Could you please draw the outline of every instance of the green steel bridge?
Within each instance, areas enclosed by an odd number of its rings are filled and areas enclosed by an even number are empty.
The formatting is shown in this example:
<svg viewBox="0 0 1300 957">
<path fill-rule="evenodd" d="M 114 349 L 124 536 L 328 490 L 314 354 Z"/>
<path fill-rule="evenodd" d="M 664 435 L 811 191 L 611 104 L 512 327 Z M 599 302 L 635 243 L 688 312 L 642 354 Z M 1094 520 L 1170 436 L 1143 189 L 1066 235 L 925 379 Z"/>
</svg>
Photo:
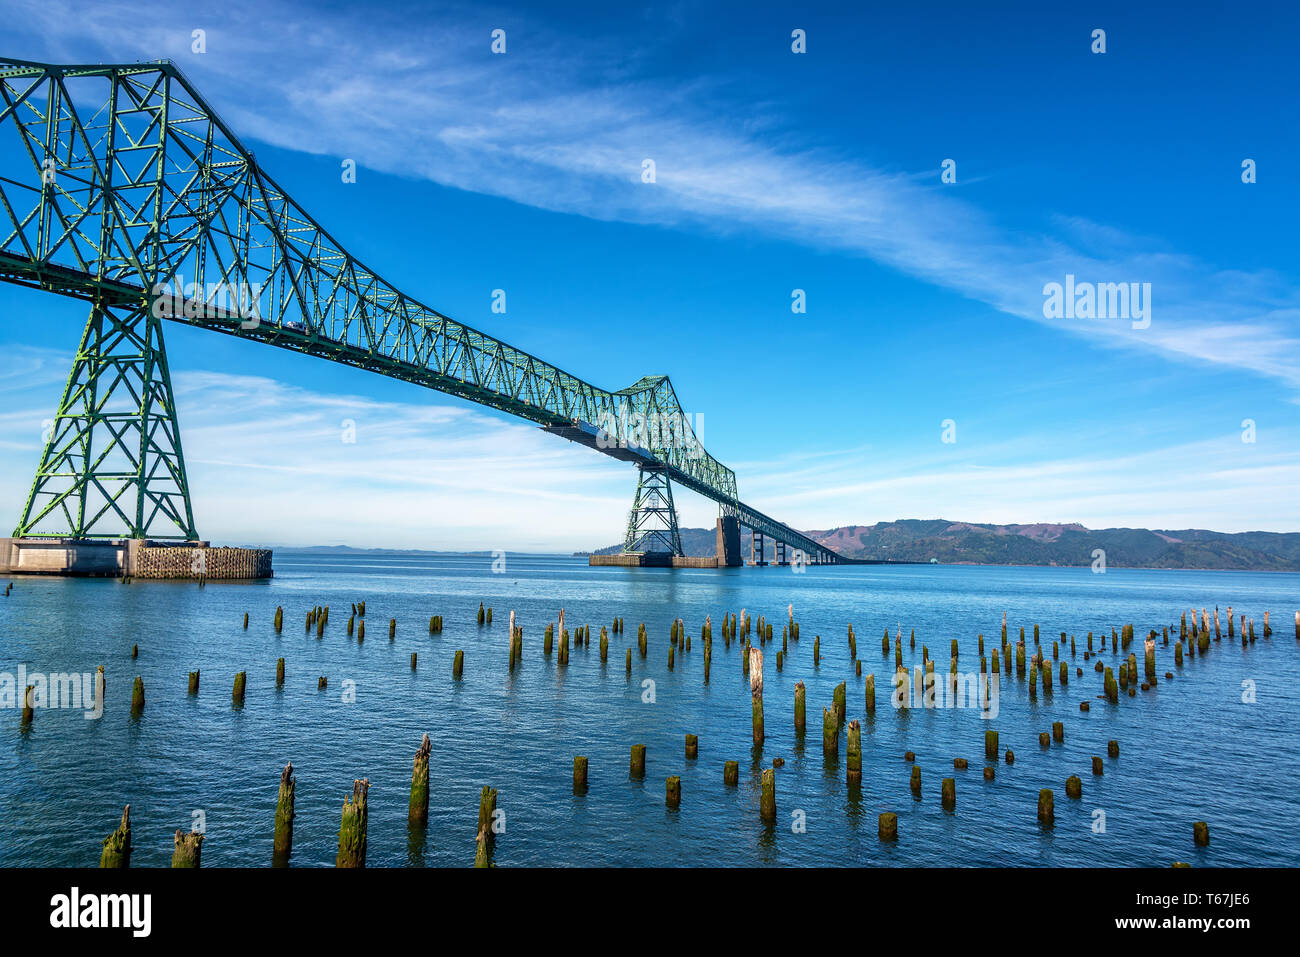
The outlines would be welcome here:
<svg viewBox="0 0 1300 957">
<path fill-rule="evenodd" d="M 648 376 L 619 391 L 604 390 L 485 333 L 451 319 L 397 289 L 354 257 L 279 187 L 174 64 L 165 61 L 120 65 L 57 65 L 0 59 L 0 279 L 88 301 L 91 311 L 14 537 L 93 539 L 139 538 L 197 540 L 163 337 L 164 319 L 328 359 L 445 392 L 537 423 L 546 430 L 637 465 L 639 479 L 625 539 L 625 552 L 682 554 L 671 487 L 682 486 L 718 502 L 720 539 L 725 527 L 739 548 L 738 526 L 749 527 L 757 544 L 771 538 L 783 559 L 787 545 L 812 564 L 850 561 L 805 535 L 741 502 L 734 474 L 700 445 L 667 376 Z"/>
</svg>

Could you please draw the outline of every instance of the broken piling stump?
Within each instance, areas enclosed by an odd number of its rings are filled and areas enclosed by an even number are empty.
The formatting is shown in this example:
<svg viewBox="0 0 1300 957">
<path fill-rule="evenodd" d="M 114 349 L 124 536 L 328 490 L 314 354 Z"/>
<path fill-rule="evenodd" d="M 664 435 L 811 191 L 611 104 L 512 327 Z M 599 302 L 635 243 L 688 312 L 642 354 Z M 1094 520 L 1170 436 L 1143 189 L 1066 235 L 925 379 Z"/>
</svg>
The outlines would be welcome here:
<svg viewBox="0 0 1300 957">
<path fill-rule="evenodd" d="M 194 869 L 199 868 L 201 863 L 201 851 L 204 834 L 192 832 L 187 833 L 177 829 L 174 836 L 174 851 L 171 863 L 171 868 Z"/>
<path fill-rule="evenodd" d="M 422 738 L 422 742 L 414 757 L 408 809 L 408 819 L 411 823 L 424 824 L 428 819 L 429 791 L 429 762 L 431 751 L 431 742 L 426 732 Z"/>
<path fill-rule="evenodd" d="M 345 868 L 361 868 L 365 866 L 366 848 L 368 779 L 354 780 L 353 792 L 343 803 L 336 859 L 336 867 Z"/>
<path fill-rule="evenodd" d="M 131 842 L 131 826 L 129 817 L 130 805 L 126 804 L 118 828 L 103 840 L 99 868 L 125 868 L 129 866 L 129 861 L 132 849 Z"/>
<path fill-rule="evenodd" d="M 294 807 L 296 782 L 293 773 L 291 761 L 283 769 L 280 781 L 275 818 L 273 856 L 286 858 L 292 849 L 293 823 L 295 814 Z"/>
</svg>

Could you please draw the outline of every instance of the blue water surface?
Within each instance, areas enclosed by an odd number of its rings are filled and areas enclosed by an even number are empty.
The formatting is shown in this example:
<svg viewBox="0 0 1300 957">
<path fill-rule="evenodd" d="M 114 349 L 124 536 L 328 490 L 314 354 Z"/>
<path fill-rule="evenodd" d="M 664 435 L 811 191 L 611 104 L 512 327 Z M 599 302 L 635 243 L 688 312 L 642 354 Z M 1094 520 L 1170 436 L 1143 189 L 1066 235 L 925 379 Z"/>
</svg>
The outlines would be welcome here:
<svg viewBox="0 0 1300 957">
<path fill-rule="evenodd" d="M 369 778 L 369 866 L 467 866 L 473 862 L 480 787 L 497 787 L 505 826 L 494 851 L 497 865 L 1165 866 L 1177 859 L 1197 865 L 1297 865 L 1294 829 L 1300 807 L 1291 779 L 1300 757 L 1300 651 L 1291 617 L 1300 605 L 1300 575 L 1237 572 L 954 566 L 692 569 L 589 568 L 581 558 L 510 556 L 496 573 L 490 556 L 380 557 L 281 552 L 271 582 L 210 584 L 19 578 L 0 606 L 0 672 L 107 672 L 106 710 L 96 721 L 75 710 L 41 710 L 25 731 L 15 709 L 0 712 L 0 866 L 94 865 L 126 802 L 132 809 L 135 866 L 167 866 L 176 829 L 204 825 L 203 866 L 269 866 L 279 771 L 292 760 L 298 778 L 292 866 L 333 866 L 341 805 L 355 778 Z M 1035 622 L 1048 656 L 1063 630 L 1076 639 L 1067 685 L 1031 701 L 1025 681 L 1002 681 L 992 721 L 971 708 L 893 709 L 881 636 L 902 629 L 905 663 L 916 665 L 926 644 L 942 675 L 955 637 L 962 672 L 978 671 L 977 635 L 996 648 L 1004 610 L 1013 642 L 1023 625 L 1032 651 Z M 1102 678 L 1084 658 L 1085 637 L 1134 624 L 1139 663 L 1146 631 L 1174 625 L 1185 610 L 1217 605 L 1255 618 L 1257 641 L 1224 640 L 1176 667 L 1172 644 L 1157 643 L 1159 682 L 1113 706 L 1100 697 Z M 750 695 L 737 644 L 724 647 L 722 614 L 743 610 L 774 622 L 775 642 L 765 647 L 766 741 L 752 746 Z M 845 783 L 844 733 L 834 759 L 823 756 L 820 714 L 840 681 L 847 682 L 848 718 L 862 720 L 863 781 L 857 789 Z M 407 825 L 411 763 L 423 732 L 432 738 L 430 818 L 425 830 Z M 543 629 L 564 607 L 570 627 L 593 625 L 591 647 L 575 649 L 567 668 L 543 654 Z M 777 821 L 766 825 L 759 816 L 760 772 L 777 758 Z M 1016 758 L 985 782 L 984 731 L 992 726 Z M 774 664 L 789 603 L 802 630 L 781 671 Z M 512 674 L 508 666 L 508 618 L 513 608 L 524 631 L 524 661 Z M 667 668 L 671 621 L 683 618 L 693 647 Z M 700 630 L 707 614 L 715 626 L 711 681 L 705 684 Z M 346 636 L 349 605 L 366 600 L 365 643 Z M 1056 826 L 1046 829 L 1035 819 L 1038 792 L 1055 790 Z M 598 632 L 618 614 L 627 633 L 611 636 L 609 663 L 599 662 Z M 794 685 L 807 685 L 808 733 L 795 736 Z M 629 780 L 628 753 L 634 742 L 647 745 L 647 777 Z M 883 810 L 899 814 L 899 841 L 880 842 L 876 819 Z M 572 759 L 589 756 L 589 791 L 573 794 Z M 304 628 L 313 605 L 331 606 L 323 639 Z M 142 675 L 148 703 L 138 719 L 130 715 L 130 687 Z M 233 708 L 230 688 L 236 671 L 248 673 L 246 704 Z M 665 807 L 665 777 L 682 777 L 681 808 Z M 876 674 L 878 708 L 865 714 L 864 678 Z M 1062 720 L 1065 742 L 1041 748 L 1037 737 Z M 846 639 L 854 624 L 864 677 L 855 674 Z M 909 749 L 922 769 L 922 794 L 909 790 Z M 956 809 L 940 804 L 943 777 L 956 779 Z M 1196 848 L 1191 825 L 1208 820 L 1212 843 Z M 724 786 L 723 764 L 740 761 L 740 787 Z M 1082 800 L 1067 799 L 1064 780 L 1076 773 L 1083 781 Z M 634 650 L 640 621 L 651 635 L 645 662 Z M 684 758 L 685 734 L 699 735 L 699 759 Z M 475 624 L 480 600 L 495 610 L 491 627 Z M 463 680 L 451 678 L 456 649 L 466 652 Z M 202 670 L 200 694 L 187 695 L 187 673 Z M 275 688 L 276 658 L 288 666 L 284 689 Z M 443 615 L 444 632 L 430 636 L 428 618 Z M 282 634 L 272 627 L 276 605 L 286 610 Z M 1273 637 L 1262 637 L 1264 611 L 1272 612 Z M 1109 649 L 1099 657 L 1117 670 L 1121 658 Z M 1104 775 L 1091 772 L 1091 755 L 1103 756 Z M 1106 757 L 1110 738 L 1120 741 L 1120 757 Z"/>
</svg>

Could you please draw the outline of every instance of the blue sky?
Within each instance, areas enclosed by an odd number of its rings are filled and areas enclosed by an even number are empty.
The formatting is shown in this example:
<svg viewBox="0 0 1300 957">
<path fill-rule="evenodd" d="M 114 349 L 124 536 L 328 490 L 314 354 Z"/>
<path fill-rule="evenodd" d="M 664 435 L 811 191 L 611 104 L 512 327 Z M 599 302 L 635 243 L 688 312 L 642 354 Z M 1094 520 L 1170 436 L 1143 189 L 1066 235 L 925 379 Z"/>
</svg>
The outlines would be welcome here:
<svg viewBox="0 0 1300 957">
<path fill-rule="evenodd" d="M 351 251 L 412 296 L 609 389 L 667 372 L 710 452 L 735 470 L 744 500 L 802 529 L 910 518 L 1300 531 L 1300 308 L 1295 18 L 1283 5 L 1132 8 L 1131 4 L 894 5 L 845 13 L 788 4 L 557 5 L 544 17 L 524 6 L 112 3 L 0 0 L 5 55 L 61 63 L 173 58 L 281 184 Z M 200 533 L 215 540 L 443 548 L 572 549 L 619 541 L 636 479 L 632 468 L 543 434 L 527 424 L 434 392 L 253 344 L 169 324 L 168 345 Z M 0 500 L 16 520 L 85 314 L 83 304 L 15 287 L 0 288 Z M 1043 317 L 1043 286 L 1071 274 L 1080 281 L 1151 283 L 1151 323 Z M 683 524 L 711 524 L 716 507 L 684 490 L 677 496 Z M 349 157 L 360 167 L 356 184 L 343 184 L 339 164 Z M 807 314 L 791 313 L 791 290 L 806 290 Z M 495 288 L 507 290 L 507 314 L 490 312 Z M 490 53 L 495 28 L 506 30 L 506 55 Z M 791 52 L 793 29 L 806 30 L 807 53 Z M 1242 183 L 1242 160 L 1255 160 L 1258 182 Z M 206 30 L 206 53 L 191 52 L 192 30 Z M 1106 30 L 1106 53 L 1090 52 L 1095 28 Z M 641 182 L 643 159 L 656 161 L 656 183 Z M 941 182 L 943 160 L 956 161 L 956 183 Z M 343 419 L 356 423 L 356 443 L 340 441 Z M 946 419 L 956 423 L 956 442 L 941 442 Z"/>
</svg>

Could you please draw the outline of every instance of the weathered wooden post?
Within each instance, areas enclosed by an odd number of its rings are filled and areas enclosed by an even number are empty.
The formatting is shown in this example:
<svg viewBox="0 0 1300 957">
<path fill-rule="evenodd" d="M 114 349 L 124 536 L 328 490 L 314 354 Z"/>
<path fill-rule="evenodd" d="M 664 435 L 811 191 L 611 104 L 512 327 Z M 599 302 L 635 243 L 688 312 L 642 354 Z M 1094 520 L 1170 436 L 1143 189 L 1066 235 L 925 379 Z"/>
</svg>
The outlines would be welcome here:
<svg viewBox="0 0 1300 957">
<path fill-rule="evenodd" d="M 1204 821 L 1198 821 L 1193 824 L 1194 836 L 1194 843 L 1198 846 L 1207 846 L 1210 842 L 1208 823 Z"/>
<path fill-rule="evenodd" d="M 632 670 L 632 654 L 631 649 L 629 646 L 626 650 L 625 665 L 625 670 L 628 675 L 630 675 Z"/>
<path fill-rule="evenodd" d="M 464 655 L 464 651 L 459 649 L 455 651 L 453 663 L 453 678 L 457 680 L 461 679 L 463 675 Z"/>
<path fill-rule="evenodd" d="M 484 626 L 486 618 L 485 610 L 483 602 L 480 602 L 477 614 L 477 623 L 479 627 Z"/>
<path fill-rule="evenodd" d="M 913 794 L 920 795 L 922 788 L 922 776 L 919 764 L 913 764 L 911 769 L 909 786 Z"/>
<path fill-rule="evenodd" d="M 856 719 L 848 723 L 847 738 L 847 781 L 850 785 L 859 784 L 862 778 L 861 761 L 861 739 L 860 722 Z"/>
<path fill-rule="evenodd" d="M 199 868 L 201 864 L 201 850 L 204 834 L 191 832 L 187 833 L 177 829 L 174 836 L 174 851 L 171 863 L 172 868 L 192 869 Z"/>
<path fill-rule="evenodd" d="M 724 768 L 724 786 L 734 787 L 738 785 L 738 762 L 733 760 L 725 761 Z"/>
<path fill-rule="evenodd" d="M 794 722 L 796 735 L 802 735 L 806 729 L 806 689 L 803 681 L 798 681 L 795 687 L 794 714 Z"/>
<path fill-rule="evenodd" d="M 823 750 L 825 756 L 838 756 L 838 744 L 839 724 L 837 715 L 834 709 L 823 708 Z"/>
<path fill-rule="evenodd" d="M 103 840 L 99 868 L 128 868 L 132 849 L 131 840 L 131 826 L 129 817 L 130 805 L 126 804 L 118 828 Z"/>
<path fill-rule="evenodd" d="M 285 657 L 281 657 L 277 659 L 276 674 L 276 687 L 279 688 L 283 687 L 285 679 Z"/>
<path fill-rule="evenodd" d="M 1041 789 L 1039 793 L 1037 815 L 1039 821 L 1046 825 L 1051 826 L 1054 822 L 1054 797 L 1052 789 Z"/>
<path fill-rule="evenodd" d="M 359 621 L 357 629 L 357 639 L 358 643 L 364 642 L 365 636 L 365 621 L 363 619 Z"/>
<path fill-rule="evenodd" d="M 1118 699 L 1118 685 L 1111 667 L 1107 666 L 1104 670 L 1104 690 L 1106 698 L 1113 703 L 1117 703 Z"/>
<path fill-rule="evenodd" d="M 476 841 L 475 868 L 490 868 L 495 839 L 495 832 L 493 828 L 498 792 L 494 789 L 484 785 L 481 792 Z"/>
<path fill-rule="evenodd" d="M 1104 774 L 1103 759 L 1099 756 L 1095 755 L 1091 757 L 1092 773 L 1095 775 L 1100 776 Z"/>
<path fill-rule="evenodd" d="M 131 713 L 137 717 L 145 707 L 145 695 L 143 682 L 141 676 L 137 676 L 133 686 L 131 706 Z"/>
<path fill-rule="evenodd" d="M 431 751 L 431 743 L 427 733 L 422 736 L 422 742 L 414 757 L 409 800 L 408 817 L 409 823 L 424 824 L 428 819 L 429 791 L 429 762 Z"/>
<path fill-rule="evenodd" d="M 1081 779 L 1076 775 L 1072 775 L 1067 778 L 1065 785 L 1067 798 L 1076 799 L 1082 798 L 1082 788 Z"/>
<path fill-rule="evenodd" d="M 1120 753 L 1120 748 L 1117 740 L 1111 739 L 1113 740 L 1108 741 L 1108 756 L 1112 758 L 1118 757 Z"/>
<path fill-rule="evenodd" d="M 999 751 L 999 746 L 998 731 L 989 729 L 985 731 L 985 749 L 986 757 L 997 758 Z"/>
<path fill-rule="evenodd" d="M 643 744 L 635 744 L 631 746 L 630 761 L 630 769 L 629 774 L 632 779 L 643 779 L 645 775 L 646 753 L 646 746 Z"/>
<path fill-rule="evenodd" d="M 232 702 L 237 705 L 241 705 L 244 703 L 246 686 L 246 672 L 241 671 L 235 676 L 232 694 Z"/>
<path fill-rule="evenodd" d="M 277 606 L 274 617 L 274 628 L 277 633 L 282 632 L 283 620 L 283 610 L 281 606 Z"/>
<path fill-rule="evenodd" d="M 1064 731 L 1063 722 L 1058 721 L 1052 723 L 1052 737 L 1055 742 L 1060 743 L 1064 742 Z"/>
<path fill-rule="evenodd" d="M 188 694 L 195 695 L 199 692 L 200 675 L 200 671 L 189 672 L 188 683 Z"/>
<path fill-rule="evenodd" d="M 685 736 L 685 758 L 692 761 L 698 757 L 698 735 L 688 733 Z"/>
<path fill-rule="evenodd" d="M 336 867 L 351 868 L 361 868 L 365 866 L 366 851 L 367 805 L 368 779 L 354 780 L 353 792 L 343 803 L 336 859 Z"/>
<path fill-rule="evenodd" d="M 833 702 L 836 713 L 837 719 L 842 726 L 846 719 L 846 683 L 842 682 L 834 688 L 833 695 Z"/>
<path fill-rule="evenodd" d="M 878 835 L 881 840 L 897 840 L 898 824 L 897 814 L 892 812 L 883 812 L 879 814 L 878 823 Z"/>
<path fill-rule="evenodd" d="M 588 757 L 579 755 L 574 757 L 573 766 L 573 790 L 575 794 L 586 794 L 588 787 Z"/>
<path fill-rule="evenodd" d="M 410 668 L 413 672 L 417 670 L 417 652 L 412 652 L 410 658 Z"/>
<path fill-rule="evenodd" d="M 769 822 L 775 821 L 776 815 L 775 772 L 771 767 L 763 770 L 761 777 L 761 794 L 760 813 L 763 820 Z"/>
<path fill-rule="evenodd" d="M 749 674 L 752 706 L 753 740 L 754 744 L 762 744 L 764 739 L 763 686 L 763 654 L 761 648 L 751 647 L 749 651 L 749 659 L 750 663 Z"/>
<path fill-rule="evenodd" d="M 282 772 L 279 788 L 276 808 L 273 849 L 273 861 L 278 858 L 286 861 L 292 847 L 295 793 L 296 783 L 291 762 L 288 762 Z"/>
<path fill-rule="evenodd" d="M 955 783 L 955 778 L 943 778 L 941 782 L 941 786 L 942 806 L 947 810 L 954 810 L 956 802 Z"/>
<path fill-rule="evenodd" d="M 34 719 L 34 685 L 26 685 L 24 690 L 22 711 L 20 719 L 20 726 L 25 728 L 30 726 Z"/>
<path fill-rule="evenodd" d="M 666 780 L 666 803 L 668 807 L 673 808 L 679 807 L 681 798 L 681 782 L 679 776 L 669 776 Z"/>
</svg>

